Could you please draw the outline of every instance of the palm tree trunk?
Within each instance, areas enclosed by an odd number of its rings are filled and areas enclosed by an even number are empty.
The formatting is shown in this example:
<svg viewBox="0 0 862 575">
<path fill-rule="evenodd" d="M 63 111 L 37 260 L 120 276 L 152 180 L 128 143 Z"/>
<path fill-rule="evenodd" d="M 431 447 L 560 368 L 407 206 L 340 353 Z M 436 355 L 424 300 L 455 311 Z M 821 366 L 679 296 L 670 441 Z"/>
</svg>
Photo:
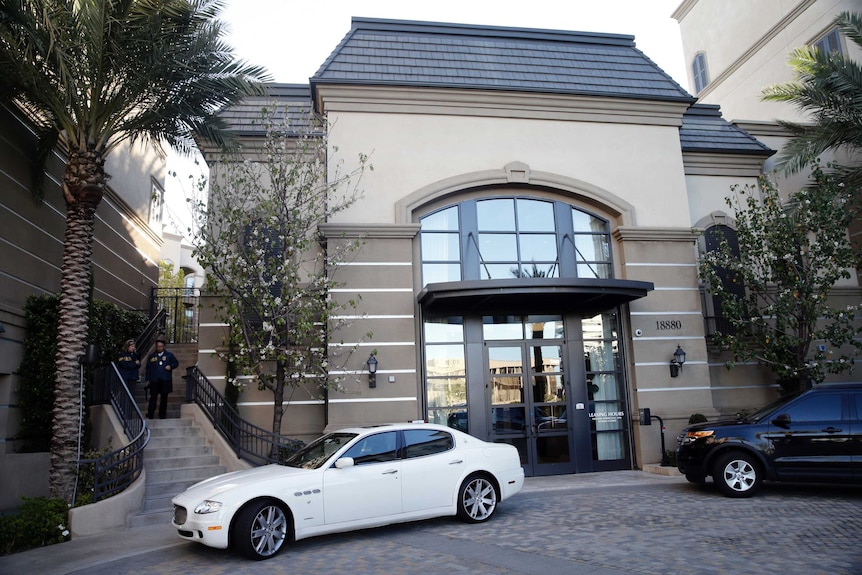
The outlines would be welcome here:
<svg viewBox="0 0 862 575">
<path fill-rule="evenodd" d="M 88 337 L 89 309 L 88 297 L 90 285 L 92 245 L 96 209 L 101 199 L 106 179 L 103 156 L 97 152 L 70 154 L 64 175 L 63 185 L 67 211 L 62 270 L 55 380 L 55 390 L 49 483 L 52 496 L 72 504 L 76 481 L 82 405 L 80 361 Z"/>
</svg>

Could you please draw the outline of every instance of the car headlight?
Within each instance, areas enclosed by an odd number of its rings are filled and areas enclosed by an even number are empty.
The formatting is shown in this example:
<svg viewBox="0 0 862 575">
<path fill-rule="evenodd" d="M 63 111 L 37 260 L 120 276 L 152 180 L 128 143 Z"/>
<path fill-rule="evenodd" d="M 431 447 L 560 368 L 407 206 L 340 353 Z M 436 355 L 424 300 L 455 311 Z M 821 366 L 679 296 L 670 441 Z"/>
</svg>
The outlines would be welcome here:
<svg viewBox="0 0 862 575">
<path fill-rule="evenodd" d="M 681 434 L 679 440 L 679 444 L 684 444 L 691 443 L 699 439 L 707 438 L 713 436 L 716 432 L 713 430 L 699 430 L 695 431 L 688 431 Z"/>
<path fill-rule="evenodd" d="M 220 501 L 206 500 L 196 506 L 193 513 L 200 514 L 205 514 L 217 512 L 221 510 L 222 504 Z"/>
</svg>

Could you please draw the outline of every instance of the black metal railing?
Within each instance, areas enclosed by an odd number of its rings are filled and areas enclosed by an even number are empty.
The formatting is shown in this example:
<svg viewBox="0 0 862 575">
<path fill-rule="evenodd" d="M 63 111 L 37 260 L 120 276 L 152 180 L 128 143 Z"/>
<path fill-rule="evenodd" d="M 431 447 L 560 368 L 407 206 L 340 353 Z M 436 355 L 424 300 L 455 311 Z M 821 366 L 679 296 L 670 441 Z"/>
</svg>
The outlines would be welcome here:
<svg viewBox="0 0 862 575">
<path fill-rule="evenodd" d="M 154 317 L 163 310 L 165 317 L 162 332 L 169 343 L 193 343 L 198 341 L 200 292 L 198 288 L 166 288 L 152 287 L 150 317 Z"/>
<path fill-rule="evenodd" d="M 166 309 L 159 309 L 151 318 L 149 322 L 143 331 L 136 339 L 136 348 L 143 358 L 148 353 L 156 338 L 160 333 L 164 333 L 167 314 Z"/>
<path fill-rule="evenodd" d="M 94 478 L 93 503 L 123 491 L 139 477 L 143 468 L 143 451 L 149 441 L 150 431 L 139 408 L 114 363 L 95 368 L 93 372 L 93 404 L 111 404 L 130 441 L 126 446 L 97 458 L 79 460 L 79 466 L 92 465 Z"/>
<path fill-rule="evenodd" d="M 204 411 L 214 426 L 228 442 L 238 457 L 257 465 L 281 462 L 304 445 L 302 441 L 279 435 L 241 419 L 237 411 L 225 399 L 196 366 L 187 368 L 186 383 L 186 400 L 198 404 Z"/>
</svg>

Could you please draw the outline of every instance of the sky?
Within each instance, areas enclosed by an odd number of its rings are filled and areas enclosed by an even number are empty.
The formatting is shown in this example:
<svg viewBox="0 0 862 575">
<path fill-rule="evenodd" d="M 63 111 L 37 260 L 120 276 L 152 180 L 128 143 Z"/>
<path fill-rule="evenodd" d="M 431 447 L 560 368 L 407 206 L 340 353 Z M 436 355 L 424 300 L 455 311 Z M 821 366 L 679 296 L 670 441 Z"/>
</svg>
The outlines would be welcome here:
<svg viewBox="0 0 862 575">
<path fill-rule="evenodd" d="M 688 91 L 688 83 L 678 24 L 671 15 L 683 0 L 310 0 L 227 0 L 222 17 L 228 28 L 227 41 L 233 46 L 238 57 L 268 69 L 275 82 L 306 84 L 350 29 L 352 16 L 392 19 L 610 33 L 635 35 L 636 46 Z"/>
</svg>

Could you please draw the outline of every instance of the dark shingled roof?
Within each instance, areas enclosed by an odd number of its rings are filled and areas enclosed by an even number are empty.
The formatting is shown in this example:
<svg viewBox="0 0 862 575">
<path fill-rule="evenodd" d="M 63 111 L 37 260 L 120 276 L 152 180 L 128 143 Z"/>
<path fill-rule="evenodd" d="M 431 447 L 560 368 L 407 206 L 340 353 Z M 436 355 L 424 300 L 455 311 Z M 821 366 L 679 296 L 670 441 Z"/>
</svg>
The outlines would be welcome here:
<svg viewBox="0 0 862 575">
<path fill-rule="evenodd" d="M 434 87 L 566 94 L 693 102 L 694 98 L 636 47 L 633 36 L 612 34 L 362 18 L 353 17 L 351 30 L 311 79 L 312 87 L 324 84 L 349 84 Z"/>
<path fill-rule="evenodd" d="M 312 106 L 310 85 L 304 84 L 282 84 L 274 83 L 266 85 L 266 95 L 245 97 L 240 103 L 224 109 L 219 115 L 240 135 L 262 135 L 266 132 L 263 123 L 263 109 L 268 108 L 273 108 L 273 102 L 278 105 L 273 111 L 275 122 L 285 122 L 290 128 L 290 132 L 296 133 L 307 130 L 310 124 L 309 115 Z"/>
<path fill-rule="evenodd" d="M 718 105 L 695 104 L 684 113 L 682 125 L 679 130 L 681 146 L 683 152 L 743 154 L 770 156 L 776 153 L 746 132 L 723 119 Z"/>
</svg>

